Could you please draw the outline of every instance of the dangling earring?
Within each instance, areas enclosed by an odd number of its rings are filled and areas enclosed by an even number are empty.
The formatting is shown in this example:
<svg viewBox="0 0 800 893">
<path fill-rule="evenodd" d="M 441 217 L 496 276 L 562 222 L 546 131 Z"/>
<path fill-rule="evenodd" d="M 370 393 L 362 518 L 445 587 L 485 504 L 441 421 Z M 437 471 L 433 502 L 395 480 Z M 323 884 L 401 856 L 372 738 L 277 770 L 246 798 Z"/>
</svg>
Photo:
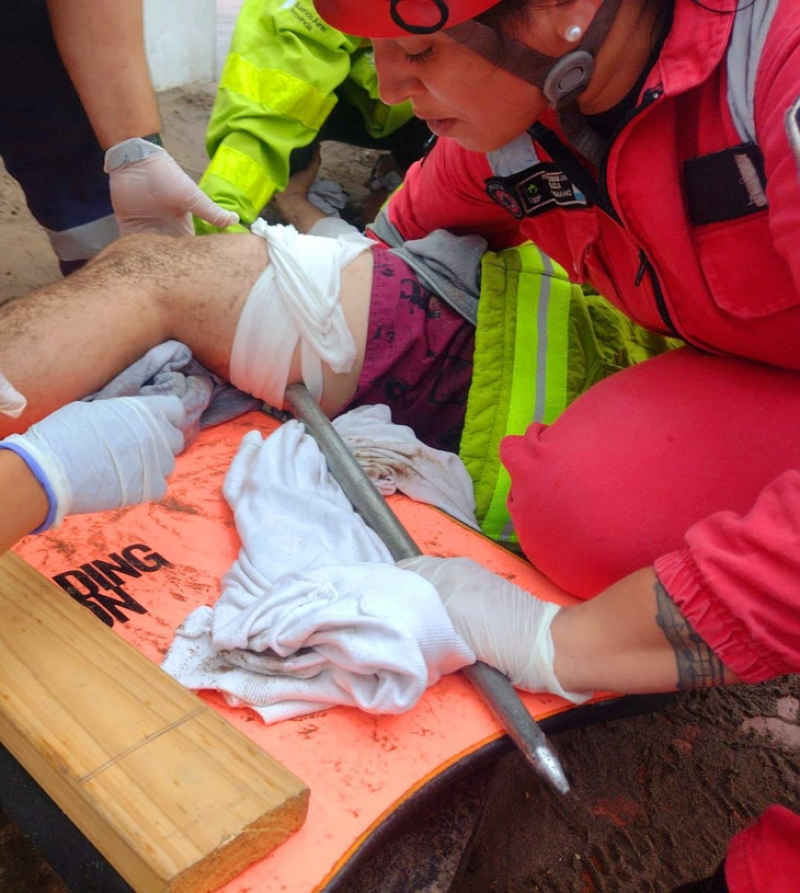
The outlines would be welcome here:
<svg viewBox="0 0 800 893">
<path fill-rule="evenodd" d="M 566 40 L 571 43 L 577 43 L 581 38 L 583 34 L 583 30 L 580 25 L 575 24 L 566 28 L 563 35 Z"/>
</svg>

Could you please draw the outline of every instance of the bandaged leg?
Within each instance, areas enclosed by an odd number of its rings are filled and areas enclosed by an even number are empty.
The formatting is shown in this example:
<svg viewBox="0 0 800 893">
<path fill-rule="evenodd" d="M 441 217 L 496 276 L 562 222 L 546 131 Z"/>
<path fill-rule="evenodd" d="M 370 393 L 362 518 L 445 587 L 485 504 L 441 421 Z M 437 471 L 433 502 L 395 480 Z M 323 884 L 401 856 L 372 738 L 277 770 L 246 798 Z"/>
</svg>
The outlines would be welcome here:
<svg viewBox="0 0 800 893">
<path fill-rule="evenodd" d="M 293 227 L 269 226 L 259 219 L 251 231 L 267 240 L 270 263 L 257 281 L 246 301 L 236 329 L 230 363 L 230 380 L 238 387 L 278 407 L 283 407 L 285 389 L 289 383 L 296 351 L 299 345 L 300 377 L 317 401 L 322 399 L 327 370 L 335 374 L 348 373 L 353 369 L 358 350 L 343 309 L 342 299 L 343 271 L 358 256 L 371 246 L 370 240 L 347 241 L 300 235 Z M 368 309 L 369 287 L 363 293 L 364 312 Z"/>
</svg>

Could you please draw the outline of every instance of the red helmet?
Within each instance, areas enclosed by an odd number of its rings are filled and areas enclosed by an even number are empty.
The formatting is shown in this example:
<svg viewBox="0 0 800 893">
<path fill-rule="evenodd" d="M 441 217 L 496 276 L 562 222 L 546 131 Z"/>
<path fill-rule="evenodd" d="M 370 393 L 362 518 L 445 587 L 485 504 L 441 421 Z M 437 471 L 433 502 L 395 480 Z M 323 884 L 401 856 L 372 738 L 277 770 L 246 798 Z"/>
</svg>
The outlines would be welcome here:
<svg viewBox="0 0 800 893">
<path fill-rule="evenodd" d="M 313 0 L 317 11 L 327 23 L 336 29 L 352 35 L 371 38 L 405 37 L 416 34 L 429 34 L 467 21 L 496 5 L 501 0 Z"/>
</svg>

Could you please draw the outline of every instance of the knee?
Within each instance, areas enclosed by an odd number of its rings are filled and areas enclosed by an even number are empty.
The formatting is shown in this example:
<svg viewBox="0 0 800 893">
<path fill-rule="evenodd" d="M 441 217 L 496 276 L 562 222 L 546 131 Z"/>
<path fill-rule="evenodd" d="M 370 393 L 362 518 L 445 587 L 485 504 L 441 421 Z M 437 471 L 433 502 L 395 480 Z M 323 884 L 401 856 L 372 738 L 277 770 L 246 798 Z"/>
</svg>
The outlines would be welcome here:
<svg viewBox="0 0 800 893">
<path fill-rule="evenodd" d="M 170 313 L 180 312 L 180 301 L 183 285 L 192 274 L 196 274 L 196 239 L 192 237 L 178 237 L 149 233 L 125 235 L 100 251 L 83 270 L 92 277 L 84 283 L 85 287 L 101 287 L 113 294 L 130 295 L 132 291 L 140 298 L 146 299 L 152 312 L 162 318 L 168 330 Z"/>
<path fill-rule="evenodd" d="M 570 436 L 575 432 L 561 431 L 557 422 L 551 428 L 532 426 L 524 437 L 506 438 L 502 457 L 513 481 L 508 505 L 521 546 L 529 560 L 551 580 L 571 594 L 583 598 L 591 598 L 627 575 L 650 565 L 660 555 L 683 547 L 683 533 L 693 521 L 691 506 L 669 504 L 669 482 L 659 478 L 657 466 L 635 460 L 612 439 L 602 441 Z"/>
<path fill-rule="evenodd" d="M 85 269 L 93 269 L 98 276 L 101 272 L 130 279 L 143 278 L 147 276 L 163 275 L 165 271 L 170 270 L 178 259 L 185 255 L 193 237 L 176 237 L 151 233 L 138 233 L 121 237 L 105 247 L 87 263 Z"/>
<path fill-rule="evenodd" d="M 641 551 L 630 540 L 631 529 L 626 506 L 621 505 L 628 489 L 613 472 L 617 469 L 593 462 L 577 441 L 560 437 L 557 424 L 552 428 L 533 424 L 523 437 L 506 437 L 501 453 L 503 462 L 510 474 L 512 483 L 509 499 L 509 509 L 520 544 L 527 558 L 547 577 L 570 594 L 583 598 L 593 597 L 619 578 L 641 567 L 632 553 Z"/>
<path fill-rule="evenodd" d="M 699 516 L 706 501 L 698 495 L 696 475 L 690 467 L 698 453 L 689 449 L 693 439 L 673 413 L 656 398 L 648 373 L 659 370 L 652 361 L 597 384 L 550 426 L 532 424 L 523 436 L 505 438 L 501 457 L 513 481 L 508 505 L 521 545 L 528 558 L 549 578 L 575 596 L 591 597 L 628 574 L 650 565 L 659 555 L 683 547 L 683 533 Z"/>
<path fill-rule="evenodd" d="M 796 372 L 776 369 L 731 358 L 710 357 L 685 348 L 635 366 L 596 385 L 574 403 L 549 427 L 533 424 L 524 436 L 505 438 L 501 455 L 512 479 L 509 506 L 521 544 L 529 559 L 556 583 L 576 595 L 588 598 L 630 573 L 651 565 L 658 556 L 685 547 L 684 533 L 697 521 L 715 512 L 728 510 L 743 514 L 750 510 L 761 489 L 788 467 L 796 467 L 800 461 L 800 442 L 796 435 L 796 408 L 800 393 L 800 379 Z"/>
</svg>

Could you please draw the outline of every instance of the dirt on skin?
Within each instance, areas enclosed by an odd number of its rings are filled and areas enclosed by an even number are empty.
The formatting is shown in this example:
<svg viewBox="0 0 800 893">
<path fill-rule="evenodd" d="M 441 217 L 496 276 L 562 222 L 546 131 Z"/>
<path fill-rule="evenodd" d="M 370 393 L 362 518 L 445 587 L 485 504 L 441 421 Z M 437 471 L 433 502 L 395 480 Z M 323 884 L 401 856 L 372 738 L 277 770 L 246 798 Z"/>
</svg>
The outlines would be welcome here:
<svg viewBox="0 0 800 893">
<path fill-rule="evenodd" d="M 502 758 L 493 770 L 479 772 L 446 793 L 367 863 L 342 889 L 342 893 L 511 893 L 666 893 L 679 883 L 709 874 L 722 858 L 728 839 L 771 803 L 800 807 L 800 679 L 793 677 L 762 685 L 683 695 L 656 714 L 609 722 L 557 736 L 555 742 L 573 785 L 574 795 L 562 801 L 545 789 L 515 754 Z M 57 280 L 59 273 L 45 235 L 28 214 L 20 189 L 0 169 L 0 302 Z M 198 179 L 205 165 L 203 134 L 214 96 L 214 84 L 198 84 L 161 96 L 166 145 L 189 173 Z M 69 893 L 14 825 L 0 811 L 0 893 Z M 366 196 L 365 180 L 377 153 L 328 143 L 323 149 L 323 173 L 336 179 L 356 197 Z M 445 845 L 454 814 L 476 815 L 478 824 L 453 883 L 452 848 Z"/>
</svg>

